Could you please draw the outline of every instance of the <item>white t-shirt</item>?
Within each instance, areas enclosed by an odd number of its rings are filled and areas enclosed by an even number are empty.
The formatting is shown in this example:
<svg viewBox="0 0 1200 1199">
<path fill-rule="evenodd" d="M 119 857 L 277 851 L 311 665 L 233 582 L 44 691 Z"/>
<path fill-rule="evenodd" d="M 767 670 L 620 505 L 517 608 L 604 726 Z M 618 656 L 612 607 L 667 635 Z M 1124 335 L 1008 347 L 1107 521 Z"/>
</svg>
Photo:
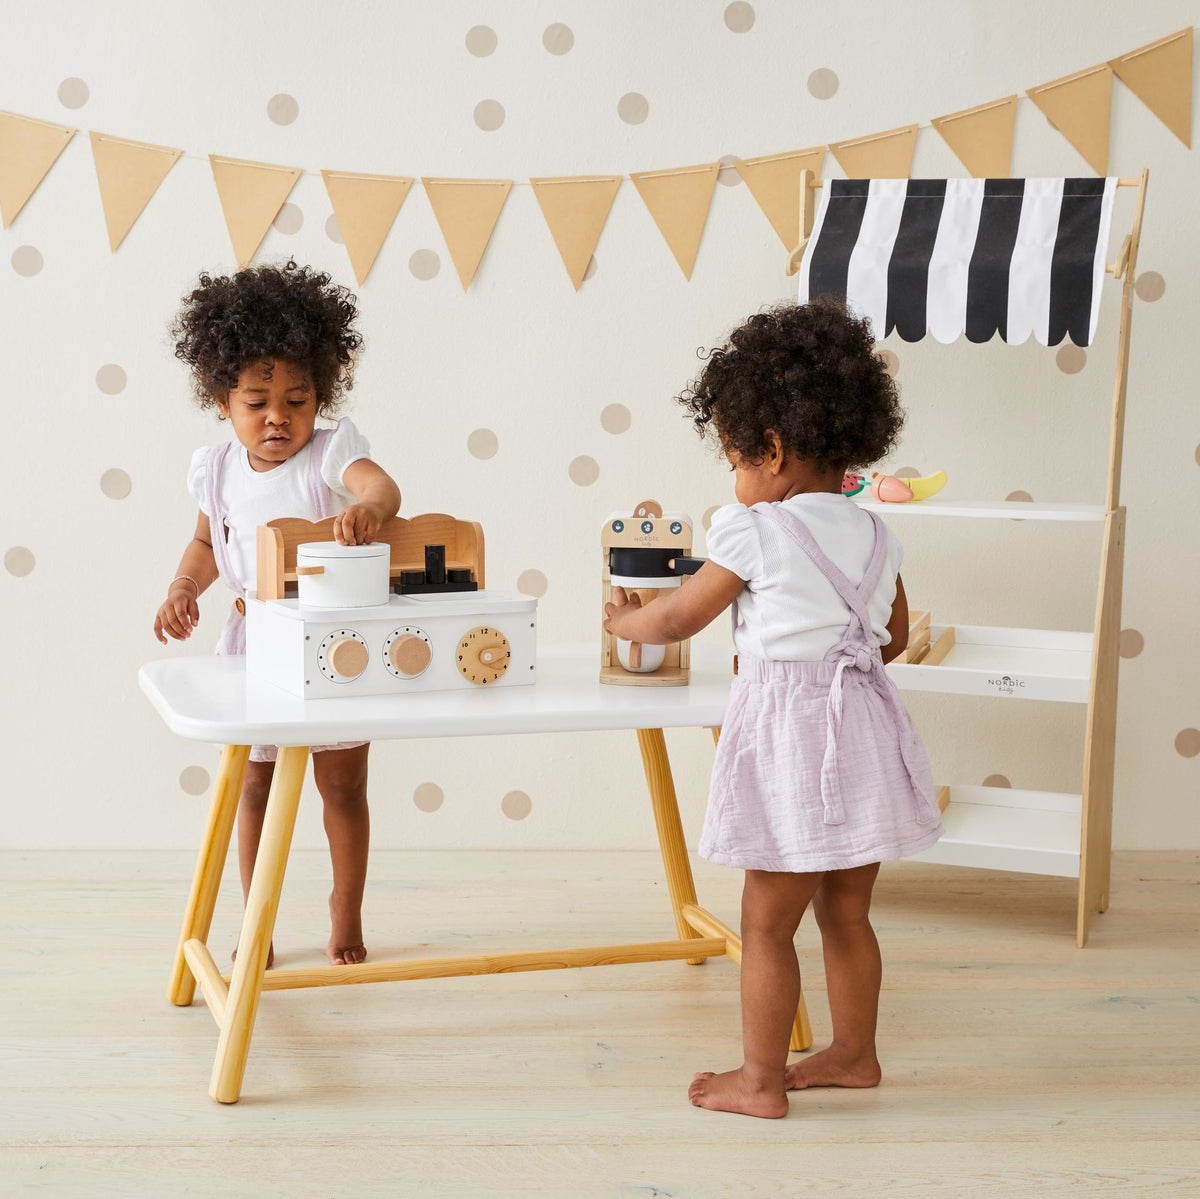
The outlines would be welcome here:
<svg viewBox="0 0 1200 1199">
<path fill-rule="evenodd" d="M 227 455 L 222 476 L 221 497 L 230 531 L 228 542 L 232 563 L 247 590 L 256 590 L 256 528 L 272 520 L 287 517 L 315 520 L 309 488 L 310 465 L 313 443 L 311 439 L 302 449 L 271 470 L 259 472 L 250 467 L 246 447 L 239 444 Z M 371 456 L 368 442 L 348 418 L 342 418 L 325 442 L 321 471 L 322 478 L 335 495 L 338 509 L 354 502 L 353 494 L 342 484 L 345 470 L 353 462 Z M 207 458 L 213 447 L 205 446 L 193 453 L 188 473 L 188 489 L 203 511 L 210 516 L 205 486 Z"/>
<path fill-rule="evenodd" d="M 746 581 L 747 585 L 737 598 L 742 623 L 734 634 L 736 652 L 774 660 L 820 660 L 844 635 L 850 619 L 849 607 L 801 547 L 767 518 L 737 502 L 716 510 L 707 537 L 708 558 Z M 809 528 L 820 549 L 857 587 L 862 581 L 874 548 L 874 526 L 869 514 L 847 497 L 830 493 L 804 493 L 782 503 Z M 886 557 L 880 580 L 867 605 L 874 633 L 884 645 L 892 640 L 886 630 L 896 592 L 896 581 L 903 553 L 899 540 L 888 529 Z"/>
</svg>

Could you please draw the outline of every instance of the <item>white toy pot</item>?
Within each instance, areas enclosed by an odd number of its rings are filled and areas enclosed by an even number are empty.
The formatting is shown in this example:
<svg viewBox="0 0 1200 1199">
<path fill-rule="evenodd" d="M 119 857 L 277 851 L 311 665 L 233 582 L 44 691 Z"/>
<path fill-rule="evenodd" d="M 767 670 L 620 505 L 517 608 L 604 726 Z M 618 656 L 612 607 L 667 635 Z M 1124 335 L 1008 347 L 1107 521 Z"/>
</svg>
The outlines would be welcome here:
<svg viewBox="0 0 1200 1199">
<path fill-rule="evenodd" d="M 335 542 L 303 543 L 297 547 L 297 577 L 299 602 L 302 607 L 321 608 L 353 608 L 387 604 L 390 592 L 390 547 L 386 542 L 363 545 L 342 545 Z"/>
</svg>

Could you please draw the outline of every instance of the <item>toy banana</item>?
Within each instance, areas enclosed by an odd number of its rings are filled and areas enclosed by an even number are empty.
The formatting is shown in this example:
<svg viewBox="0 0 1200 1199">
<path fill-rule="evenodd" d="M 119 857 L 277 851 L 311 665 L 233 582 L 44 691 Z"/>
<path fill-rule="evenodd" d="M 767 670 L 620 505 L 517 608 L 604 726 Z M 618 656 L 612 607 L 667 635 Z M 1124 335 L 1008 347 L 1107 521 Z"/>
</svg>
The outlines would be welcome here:
<svg viewBox="0 0 1200 1199">
<path fill-rule="evenodd" d="M 909 478 L 904 481 L 912 492 L 914 500 L 921 500 L 931 497 L 940 491 L 947 484 L 947 477 L 946 472 L 941 471 L 918 478 Z"/>
</svg>

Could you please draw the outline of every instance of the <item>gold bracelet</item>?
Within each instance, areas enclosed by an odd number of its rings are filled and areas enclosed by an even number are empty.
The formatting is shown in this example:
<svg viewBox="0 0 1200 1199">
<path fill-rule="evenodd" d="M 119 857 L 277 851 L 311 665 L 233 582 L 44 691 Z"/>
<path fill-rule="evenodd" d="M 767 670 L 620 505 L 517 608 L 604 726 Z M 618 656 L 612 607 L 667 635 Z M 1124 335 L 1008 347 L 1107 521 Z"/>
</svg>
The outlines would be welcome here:
<svg viewBox="0 0 1200 1199">
<path fill-rule="evenodd" d="M 196 596 L 198 597 L 201 592 L 199 585 L 195 579 L 190 576 L 184 575 L 179 575 L 172 579 L 168 586 L 168 591 L 175 581 L 184 580 L 191 582 L 196 589 Z"/>
</svg>

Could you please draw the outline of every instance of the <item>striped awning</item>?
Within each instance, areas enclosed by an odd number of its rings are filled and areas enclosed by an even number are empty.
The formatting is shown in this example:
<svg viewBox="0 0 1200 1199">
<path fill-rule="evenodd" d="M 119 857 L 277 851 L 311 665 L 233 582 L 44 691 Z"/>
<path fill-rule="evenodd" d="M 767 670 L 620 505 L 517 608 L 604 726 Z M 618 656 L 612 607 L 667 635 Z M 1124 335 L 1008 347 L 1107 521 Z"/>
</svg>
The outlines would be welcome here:
<svg viewBox="0 0 1200 1199">
<path fill-rule="evenodd" d="M 997 333 L 1008 343 L 1023 343 L 1032 333 L 1042 345 L 1054 346 L 1068 336 L 1078 346 L 1090 345 L 1096 327 L 1116 180 L 1112 178 L 1023 179 L 887 179 L 827 181 L 800 269 L 799 300 L 830 294 L 870 319 L 878 339 L 896 330 L 907 342 L 932 334 L 940 342 L 951 342 L 964 333 L 971 342 L 985 342 Z"/>
</svg>

